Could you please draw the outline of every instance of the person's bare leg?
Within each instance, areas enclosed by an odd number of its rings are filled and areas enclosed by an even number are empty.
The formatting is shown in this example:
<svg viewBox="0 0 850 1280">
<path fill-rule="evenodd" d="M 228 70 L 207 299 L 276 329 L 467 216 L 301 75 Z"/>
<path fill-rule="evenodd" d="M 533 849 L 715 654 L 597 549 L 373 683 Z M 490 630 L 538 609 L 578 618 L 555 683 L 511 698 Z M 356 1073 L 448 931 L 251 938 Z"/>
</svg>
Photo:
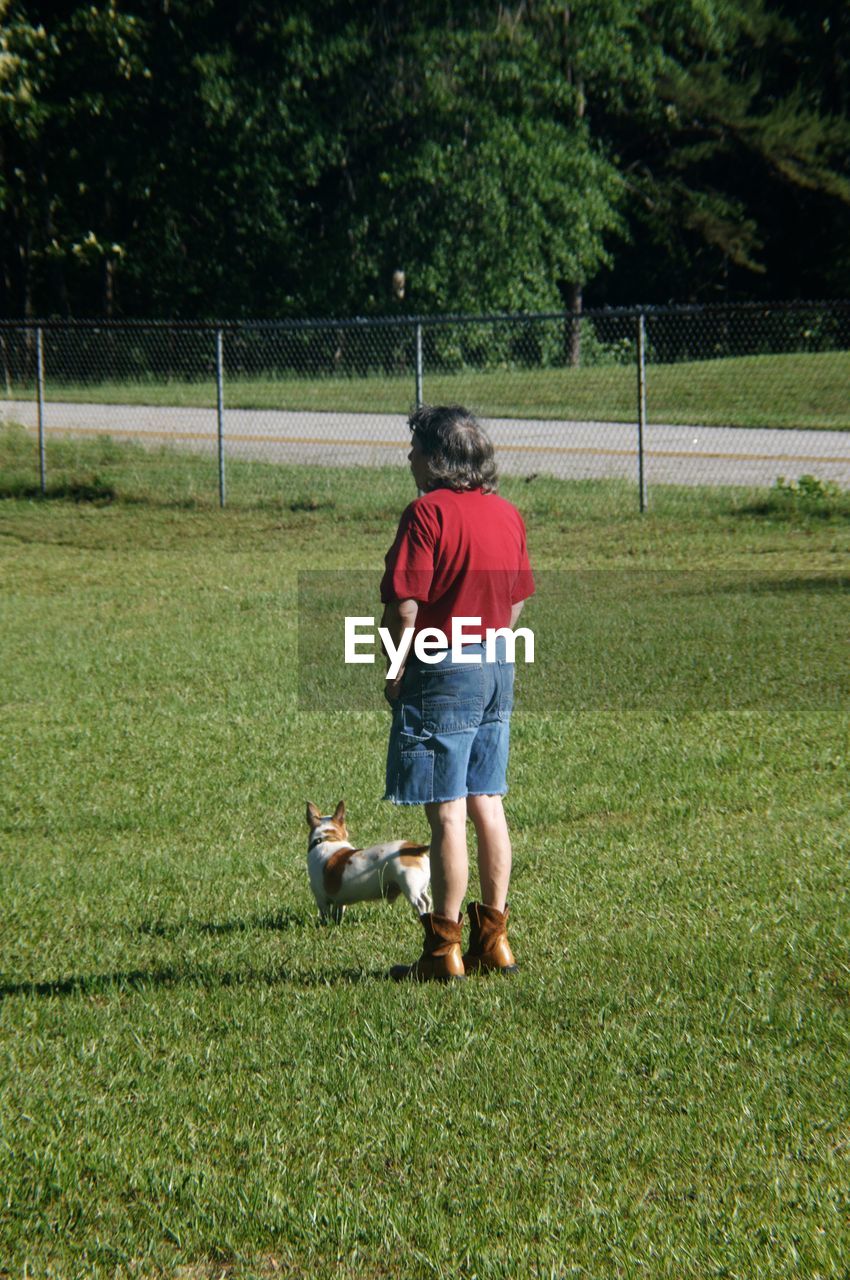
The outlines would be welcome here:
<svg viewBox="0 0 850 1280">
<path fill-rule="evenodd" d="M 468 884 L 468 862 L 466 832 L 467 800 L 463 798 L 453 801 L 425 804 L 425 810 L 432 834 L 430 854 L 433 912 L 454 921 L 460 916 Z"/>
<path fill-rule="evenodd" d="M 451 981 L 465 978 L 465 972 L 461 946 L 462 940 L 461 908 L 468 884 L 468 866 L 466 836 L 466 798 L 449 802 L 425 804 L 425 810 L 432 833 L 430 857 L 433 910 L 421 916 L 425 932 L 422 956 L 413 964 L 394 965 L 390 970 L 392 980 Z"/>
<path fill-rule="evenodd" d="M 477 839 L 477 855 L 480 883 L 481 903 L 501 912 L 505 910 L 512 865 L 512 850 L 501 795 L 467 796 L 467 810 L 475 828 Z"/>
</svg>

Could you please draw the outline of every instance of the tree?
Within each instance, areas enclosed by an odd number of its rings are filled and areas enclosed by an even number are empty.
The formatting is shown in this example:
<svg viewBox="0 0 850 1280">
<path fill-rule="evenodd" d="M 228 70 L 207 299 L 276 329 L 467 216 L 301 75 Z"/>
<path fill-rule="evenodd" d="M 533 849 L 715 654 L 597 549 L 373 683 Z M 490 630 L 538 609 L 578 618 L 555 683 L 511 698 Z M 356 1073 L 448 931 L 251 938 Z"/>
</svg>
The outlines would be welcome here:
<svg viewBox="0 0 850 1280">
<path fill-rule="evenodd" d="M 147 73 L 140 55 L 137 19 L 119 12 L 114 0 L 102 6 L 33 6 L 11 0 L 2 11 L 1 46 L 11 59 L 13 91 L 8 96 L 0 126 L 2 161 L 0 196 L 5 216 L 4 250 L 6 303 L 31 314 L 35 300 L 49 299 L 49 309 L 67 313 L 73 301 L 109 314 L 113 307 L 115 267 L 124 251 L 120 236 L 127 224 L 126 205 L 133 193 L 135 140 L 127 107 Z"/>
<path fill-rule="evenodd" d="M 380 90 L 367 95 L 367 109 L 347 133 L 348 198 L 358 209 L 356 248 L 363 301 L 368 307 L 386 308 L 393 268 L 402 266 L 409 284 L 408 305 L 416 310 L 516 310 L 562 306 L 565 282 L 590 278 L 606 258 L 605 235 L 618 226 L 616 173 L 582 120 L 576 90 L 541 64 L 536 30 L 488 7 L 455 5 L 448 20 L 440 21 L 439 9 L 416 7 L 416 23 L 371 35 L 372 63 Z"/>
<path fill-rule="evenodd" d="M 850 20 L 840 0 L 824 0 L 801 16 L 787 0 L 575 0 L 515 0 L 494 6 L 478 0 L 289 0 L 246 0 L 236 9 L 217 0 L 0 0 L 0 189 L 3 308 L 8 314 L 275 315 L 580 308 L 585 287 L 594 302 L 702 298 L 764 291 L 795 293 L 805 279 L 821 281 L 826 292 L 850 285 L 850 243 L 841 212 L 850 198 L 848 121 Z M 831 245 L 805 237 L 806 219 L 834 227 Z M 392 283 L 401 271 L 406 279 L 403 299 Z"/>
<path fill-rule="evenodd" d="M 653 300 L 723 296 L 734 286 L 750 294 L 768 270 L 780 293 L 796 292 L 793 255 L 778 263 L 772 252 L 786 226 L 795 221 L 794 210 L 814 194 L 820 207 L 836 209 L 850 201 L 846 158 L 850 149 L 850 127 L 845 117 L 828 110 L 838 99 L 824 95 L 816 71 L 819 58 L 801 75 L 801 36 L 791 20 L 759 0 L 749 0 L 736 7 L 707 3 L 700 6 L 669 0 L 648 10 L 646 29 L 658 57 L 644 62 L 651 74 L 632 74 L 622 98 L 618 95 L 596 123 L 619 153 L 621 172 L 630 189 L 628 216 L 633 250 L 617 254 L 625 279 L 626 297 Z"/>
</svg>

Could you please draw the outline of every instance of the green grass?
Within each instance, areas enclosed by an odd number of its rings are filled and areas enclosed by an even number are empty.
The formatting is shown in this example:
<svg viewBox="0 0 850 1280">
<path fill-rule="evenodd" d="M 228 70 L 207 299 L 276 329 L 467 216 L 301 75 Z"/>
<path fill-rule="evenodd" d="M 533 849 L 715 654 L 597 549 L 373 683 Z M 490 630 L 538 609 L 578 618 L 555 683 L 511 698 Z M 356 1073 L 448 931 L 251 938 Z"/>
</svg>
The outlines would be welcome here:
<svg viewBox="0 0 850 1280">
<path fill-rule="evenodd" d="M 829 352 L 741 357 L 648 366 L 647 397 L 649 420 L 654 423 L 850 429 L 850 410 L 847 389 L 850 382 L 850 352 Z M 424 394 L 429 403 L 470 403 L 483 416 L 629 421 L 636 418 L 636 372 L 630 365 L 574 369 L 505 369 L 425 375 Z M 225 397 L 227 407 L 406 414 L 414 399 L 413 376 L 380 375 L 364 378 L 228 378 Z M 80 386 L 48 379 L 48 394 L 51 399 L 79 402 L 193 406 L 215 406 L 216 397 L 214 381 L 125 380 Z M 21 387 L 12 396 L 32 396 L 32 389 Z"/>
<path fill-rule="evenodd" d="M 848 741 L 846 633 L 850 515 L 843 497 L 806 504 L 788 493 L 670 492 L 648 517 L 624 508 L 610 485 L 515 484 L 541 580 L 540 619 L 585 628 L 556 669 L 567 711 L 524 709 L 521 672 L 508 804 L 515 847 L 511 937 L 524 970 L 516 981 L 470 980 L 459 989 L 393 987 L 382 974 L 417 951 L 418 927 L 404 905 L 352 908 L 339 928 L 318 928 L 305 874 L 305 799 L 327 808 L 344 795 L 356 840 L 425 835 L 422 814 L 380 802 L 386 722 L 376 683 L 374 710 L 301 710 L 296 690 L 296 575 L 304 569 L 378 573 L 410 481 L 400 476 L 370 487 L 283 468 L 266 507 L 220 512 L 151 490 L 161 478 L 131 453 L 125 470 L 114 453 L 111 500 L 58 491 L 50 502 L 13 496 L 0 504 L 3 605 L 2 925 L 0 955 L 0 1274 L 54 1277 L 462 1277 L 845 1277 L 850 1145 L 848 911 Z M 670 618 L 718 644 L 718 612 L 736 580 L 763 654 L 775 653 L 776 682 L 736 660 L 734 697 L 723 697 L 700 663 L 685 702 L 664 699 L 677 651 Z M 654 678 L 651 695 L 618 705 L 619 674 L 607 699 L 570 700 L 569 691 L 601 649 L 621 671 L 623 638 L 635 638 Z M 665 613 L 646 573 L 690 593 L 687 612 Z M 602 584 L 570 613 L 545 583 L 571 583 Z M 821 683 L 797 685 L 807 665 L 787 649 L 811 644 Z M 90 455 L 79 455 L 66 482 L 90 476 Z"/>
</svg>

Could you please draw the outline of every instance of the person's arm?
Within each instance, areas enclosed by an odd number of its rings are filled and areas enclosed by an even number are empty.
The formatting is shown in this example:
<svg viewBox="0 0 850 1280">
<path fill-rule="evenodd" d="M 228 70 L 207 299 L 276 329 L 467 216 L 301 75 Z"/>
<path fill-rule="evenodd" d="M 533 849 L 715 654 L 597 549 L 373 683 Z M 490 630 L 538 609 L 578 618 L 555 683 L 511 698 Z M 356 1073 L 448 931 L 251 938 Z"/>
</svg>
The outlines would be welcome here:
<svg viewBox="0 0 850 1280">
<path fill-rule="evenodd" d="M 510 621 L 510 629 L 513 630 L 523 609 L 526 600 L 521 600 L 512 605 Z"/>
<path fill-rule="evenodd" d="M 394 648 L 398 649 L 405 629 L 414 628 L 419 606 L 419 602 L 411 598 L 399 601 L 390 601 L 385 606 L 380 625 L 388 630 Z M 404 673 L 403 665 L 395 679 L 386 681 L 385 695 L 392 702 L 398 698 Z"/>
</svg>

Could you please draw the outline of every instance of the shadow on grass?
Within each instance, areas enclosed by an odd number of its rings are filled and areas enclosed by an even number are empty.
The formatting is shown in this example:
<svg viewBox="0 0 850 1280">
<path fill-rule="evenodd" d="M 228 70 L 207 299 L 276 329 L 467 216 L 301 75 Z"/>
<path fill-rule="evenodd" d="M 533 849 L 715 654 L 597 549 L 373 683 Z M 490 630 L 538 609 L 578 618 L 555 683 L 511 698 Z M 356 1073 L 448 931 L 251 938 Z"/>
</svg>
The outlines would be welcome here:
<svg viewBox="0 0 850 1280">
<path fill-rule="evenodd" d="M 345 968 L 325 971 L 291 971 L 284 967 L 257 971 L 247 970 L 238 973 L 165 966 L 90 975 L 72 975 L 61 979 L 0 984 L 0 1000 L 15 997 L 57 997 L 105 995 L 117 992 L 133 992 L 164 988 L 192 987 L 199 988 L 219 988 L 291 985 L 307 989 L 316 989 L 389 979 L 387 970 Z"/>
<path fill-rule="evenodd" d="M 166 938 L 174 938 L 189 932 L 211 935 L 225 935 L 263 929 L 281 931 L 294 927 L 303 927 L 308 923 L 303 915 L 286 909 L 276 912 L 271 912 L 246 918 L 220 922 L 187 920 L 175 923 L 167 923 L 160 921 L 144 921 L 138 927 L 137 931 L 145 935 Z"/>
<path fill-rule="evenodd" d="M 109 481 L 94 476 L 93 480 L 79 479 L 48 484 L 44 493 L 38 485 L 27 482 L 0 481 L 0 500 L 17 500 L 44 503 L 62 502 L 101 507 L 116 505 L 131 508 L 148 508 L 155 510 L 218 511 L 218 501 L 212 493 L 200 497 L 150 493 L 130 490 L 122 491 Z"/>
<path fill-rule="evenodd" d="M 13 499 L 41 501 L 69 501 L 102 505 L 112 504 L 119 496 L 113 485 L 99 477 L 95 476 L 88 479 L 80 479 L 49 484 L 43 493 L 39 485 L 23 482 L 7 481 L 0 484 L 0 499 Z"/>
<path fill-rule="evenodd" d="M 683 588 L 677 591 L 675 595 L 696 597 L 720 595 L 795 595 L 799 594 L 836 596 L 850 593 L 850 577 L 846 574 L 825 572 L 812 574 L 781 576 L 771 571 L 754 572 L 747 570 L 733 571 L 732 575 L 720 572 L 715 575 L 700 575 L 700 571 L 683 571 Z M 701 579 L 696 588 L 690 584 L 698 574 Z"/>
<path fill-rule="evenodd" d="M 122 487 L 96 476 L 49 483 L 44 491 L 30 480 L 0 479 L 0 500 L 18 500 L 44 503 L 63 502 L 103 507 L 115 504 L 129 508 L 149 508 L 154 511 L 167 510 L 216 512 L 220 510 L 218 495 L 211 486 L 204 492 L 181 495 L 141 488 Z M 269 496 L 250 492 L 245 498 L 230 496 L 227 504 L 230 511 L 261 512 L 270 516 L 284 517 L 295 516 L 299 521 L 322 520 L 332 509 L 339 520 L 351 521 L 369 518 L 391 520 L 398 517 L 398 504 L 388 504 L 385 509 L 373 510 L 370 506 L 361 511 L 349 506 L 338 508 L 334 500 L 324 500 L 313 497 L 293 497 L 287 494 Z M 277 528 L 289 528 L 285 523 Z"/>
<path fill-rule="evenodd" d="M 762 500 L 734 507 L 732 513 L 736 517 L 743 517 L 769 519 L 792 523 L 796 522 L 805 523 L 810 521 L 843 523 L 850 520 L 850 495 L 841 494 L 835 497 L 822 500 L 797 500 L 771 493 Z"/>
</svg>

